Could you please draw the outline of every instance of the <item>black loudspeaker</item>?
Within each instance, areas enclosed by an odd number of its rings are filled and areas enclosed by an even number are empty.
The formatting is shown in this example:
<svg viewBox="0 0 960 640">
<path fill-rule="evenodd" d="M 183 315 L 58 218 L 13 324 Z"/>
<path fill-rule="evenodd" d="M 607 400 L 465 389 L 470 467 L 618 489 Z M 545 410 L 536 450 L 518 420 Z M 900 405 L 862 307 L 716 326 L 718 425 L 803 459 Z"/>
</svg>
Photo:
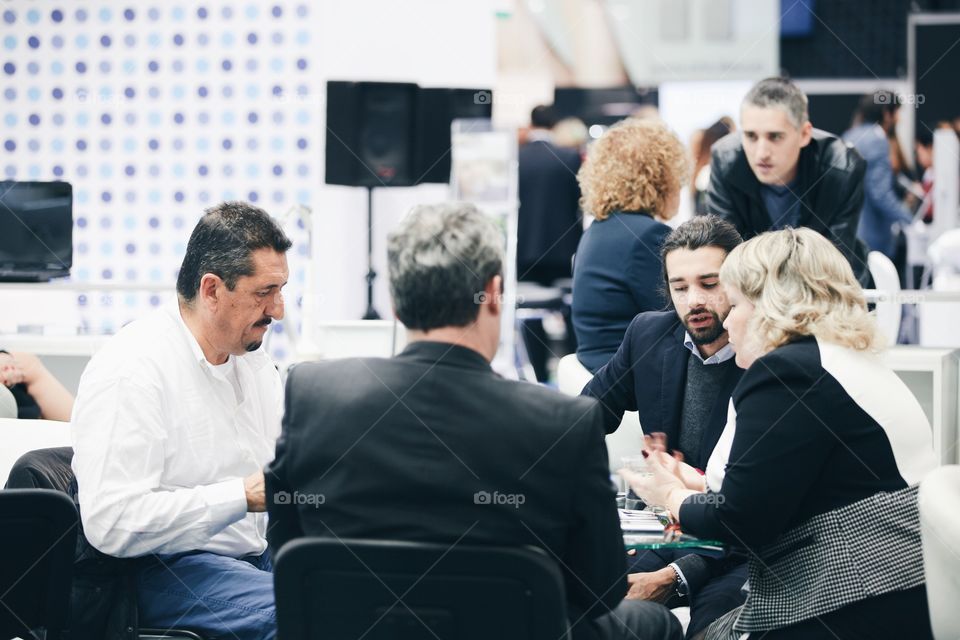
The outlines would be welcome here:
<svg viewBox="0 0 960 640">
<path fill-rule="evenodd" d="M 492 94 L 489 90 L 471 89 L 425 88 L 419 92 L 418 182 L 437 183 L 449 183 L 451 173 L 451 124 L 454 119 L 481 118 L 490 118 L 492 114 Z"/>
<path fill-rule="evenodd" d="M 331 81 L 327 83 L 327 129 L 325 153 L 325 181 L 329 184 L 375 187 L 388 186 L 409 186 L 415 184 L 417 177 L 417 109 L 418 85 L 410 83 L 351 82 Z"/>
</svg>

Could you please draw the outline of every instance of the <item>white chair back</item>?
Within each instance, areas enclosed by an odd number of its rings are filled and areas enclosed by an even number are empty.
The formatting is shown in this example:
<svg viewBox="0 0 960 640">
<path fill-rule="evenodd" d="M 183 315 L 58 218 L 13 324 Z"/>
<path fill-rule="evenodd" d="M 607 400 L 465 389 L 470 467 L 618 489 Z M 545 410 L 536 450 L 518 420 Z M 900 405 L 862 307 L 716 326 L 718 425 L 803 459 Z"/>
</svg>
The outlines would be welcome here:
<svg viewBox="0 0 960 640">
<path fill-rule="evenodd" d="M 960 538 L 960 466 L 951 465 L 938 468 L 928 474 L 921 484 L 919 494 L 919 506 L 926 586 L 931 621 L 934 637 L 938 640 L 955 639 L 960 637 Z"/>
<path fill-rule="evenodd" d="M 877 291 L 889 294 L 898 294 L 901 290 L 899 276 L 895 266 L 887 256 L 877 251 L 871 251 L 868 256 L 868 267 Z M 881 301 L 876 303 L 876 314 L 879 327 L 888 340 L 890 345 L 897 344 L 900 328 L 902 313 L 902 304 L 894 301 Z"/>
<path fill-rule="evenodd" d="M 609 463 L 612 472 L 624 466 L 621 459 L 625 456 L 639 454 L 642 446 L 643 434 L 637 412 L 626 412 L 620 425 L 616 431 L 606 436 L 606 443 L 608 451 Z M 580 363 L 575 354 L 570 354 L 561 358 L 558 365 L 557 377 L 559 390 L 564 394 L 574 396 L 579 395 L 583 388 L 592 378 L 592 374 Z"/>
<path fill-rule="evenodd" d="M 18 414 L 18 409 L 15 398 L 11 391 L 4 385 L 0 384 L 0 418 L 17 418 Z"/>
</svg>

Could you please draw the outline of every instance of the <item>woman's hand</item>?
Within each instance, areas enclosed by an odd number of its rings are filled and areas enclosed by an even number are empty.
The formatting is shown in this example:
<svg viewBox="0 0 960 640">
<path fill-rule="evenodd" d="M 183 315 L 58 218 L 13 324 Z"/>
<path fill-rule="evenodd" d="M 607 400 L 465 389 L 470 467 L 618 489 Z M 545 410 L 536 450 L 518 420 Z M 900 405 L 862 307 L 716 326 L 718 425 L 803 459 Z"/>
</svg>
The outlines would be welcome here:
<svg viewBox="0 0 960 640">
<path fill-rule="evenodd" d="M 688 488 L 680 476 L 681 471 L 678 466 L 683 463 L 662 451 L 647 456 L 646 460 L 648 473 L 635 472 L 629 469 L 622 469 L 618 472 L 626 481 L 634 492 L 648 505 L 665 507 L 674 519 L 678 519 L 679 507 L 683 500 L 688 496 L 701 491 Z"/>
<path fill-rule="evenodd" d="M 696 491 L 701 492 L 706 490 L 705 480 L 702 474 L 690 465 L 683 462 L 684 458 L 682 452 L 676 451 L 669 453 L 666 446 L 667 442 L 666 434 L 660 432 L 654 432 L 648 435 L 644 435 L 644 443 L 643 450 L 645 458 L 656 457 L 660 463 L 678 478 L 686 488 Z"/>
</svg>

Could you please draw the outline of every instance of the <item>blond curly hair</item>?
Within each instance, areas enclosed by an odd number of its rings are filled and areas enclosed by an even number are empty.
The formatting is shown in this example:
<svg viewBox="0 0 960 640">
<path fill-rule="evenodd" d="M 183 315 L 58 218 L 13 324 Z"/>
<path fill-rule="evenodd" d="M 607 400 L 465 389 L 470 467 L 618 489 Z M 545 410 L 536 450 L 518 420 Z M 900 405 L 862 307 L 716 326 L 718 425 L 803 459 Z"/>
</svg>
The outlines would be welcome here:
<svg viewBox="0 0 960 640">
<path fill-rule="evenodd" d="M 598 220 L 604 220 L 614 211 L 645 212 L 666 219 L 672 218 L 676 211 L 666 211 L 667 202 L 677 194 L 688 178 L 689 162 L 686 151 L 678 138 L 661 121 L 646 119 L 626 119 L 615 124 L 590 148 L 588 156 L 577 175 L 582 194 L 581 207 Z"/>
<path fill-rule="evenodd" d="M 872 313 L 868 311 L 863 291 L 855 277 L 848 261 L 828 239 L 808 228 L 788 229 L 764 233 L 738 246 L 727 256 L 720 270 L 720 280 L 724 286 L 734 286 L 755 308 L 746 333 L 760 353 L 766 353 L 800 337 L 813 336 L 820 340 L 857 350 L 879 350 L 884 344 Z"/>
</svg>

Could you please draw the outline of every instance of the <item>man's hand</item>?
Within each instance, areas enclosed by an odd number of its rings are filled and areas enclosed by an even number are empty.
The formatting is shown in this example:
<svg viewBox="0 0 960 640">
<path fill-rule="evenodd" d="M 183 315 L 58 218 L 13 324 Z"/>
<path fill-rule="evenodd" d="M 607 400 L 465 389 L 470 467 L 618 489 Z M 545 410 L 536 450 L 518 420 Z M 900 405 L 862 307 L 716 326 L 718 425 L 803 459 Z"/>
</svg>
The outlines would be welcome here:
<svg viewBox="0 0 960 640">
<path fill-rule="evenodd" d="M 247 507 L 248 512 L 262 512 L 266 511 L 265 495 L 265 481 L 263 471 L 259 471 L 244 479 L 244 487 L 246 495 Z"/>
<path fill-rule="evenodd" d="M 654 572 L 634 573 L 628 575 L 629 590 L 625 598 L 629 600 L 645 600 L 664 604 L 675 592 L 676 572 L 669 566 Z"/>
</svg>

